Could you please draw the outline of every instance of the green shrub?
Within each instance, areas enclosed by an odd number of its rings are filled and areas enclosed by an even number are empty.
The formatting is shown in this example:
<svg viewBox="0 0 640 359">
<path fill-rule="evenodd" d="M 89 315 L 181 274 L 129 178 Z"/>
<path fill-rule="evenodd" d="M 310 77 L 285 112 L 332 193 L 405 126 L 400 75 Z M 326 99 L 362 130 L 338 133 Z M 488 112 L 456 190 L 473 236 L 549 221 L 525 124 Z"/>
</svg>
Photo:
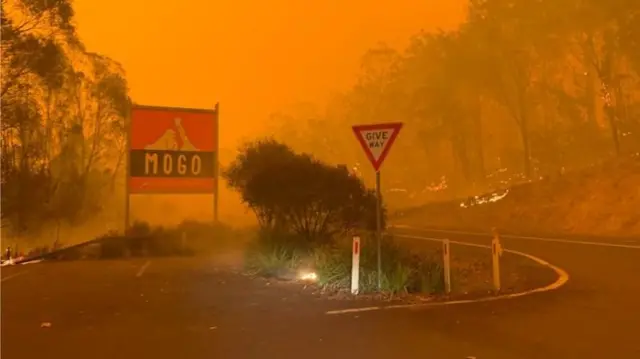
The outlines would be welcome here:
<svg viewBox="0 0 640 359">
<path fill-rule="evenodd" d="M 246 259 L 246 268 L 249 274 L 270 277 L 288 278 L 293 277 L 300 261 L 298 256 L 290 253 L 286 248 L 273 248 L 267 251 L 261 250 L 249 250 Z"/>
<path fill-rule="evenodd" d="M 351 254 L 350 249 L 345 249 L 344 246 L 326 246 L 315 249 L 313 260 L 314 267 L 318 280 L 318 284 L 330 290 L 340 290 L 350 287 L 351 261 Z M 361 282 L 363 277 L 361 274 Z"/>
<path fill-rule="evenodd" d="M 443 270 L 434 257 L 426 257 L 414 254 L 394 241 L 392 237 L 386 236 L 382 242 L 382 263 L 381 286 L 382 291 L 390 294 L 413 293 L 435 293 L 443 290 Z M 352 256 L 351 251 L 351 239 L 340 242 L 333 246 L 328 246 L 317 249 L 314 254 L 314 263 L 319 285 L 330 290 L 346 290 L 350 289 Z M 359 288 L 361 293 L 375 292 L 378 288 L 377 257 L 377 242 L 374 235 L 361 236 L 360 279 Z"/>
<path fill-rule="evenodd" d="M 256 240 L 247 248 L 245 262 L 245 266 L 249 274 L 270 277 L 277 277 L 284 278 L 293 276 L 298 268 L 302 263 L 302 259 L 309 250 L 304 241 L 294 235 L 286 233 L 280 233 L 273 231 L 262 230 L 258 232 Z"/>
<path fill-rule="evenodd" d="M 236 190 L 241 196 L 243 203 L 254 212 L 261 227 L 265 229 L 284 231 L 297 234 L 298 239 L 304 238 L 312 246 L 324 245 L 330 243 L 336 235 L 358 229 L 369 230 L 375 228 L 377 199 L 373 190 L 367 188 L 361 179 L 349 171 L 346 165 L 336 166 L 321 162 L 309 154 L 295 152 L 289 147 L 272 139 L 263 139 L 244 145 L 240 150 L 235 160 L 222 172 L 230 187 Z M 386 222 L 386 210 L 383 204 L 382 227 Z"/>
<path fill-rule="evenodd" d="M 441 258 L 443 257 L 439 253 L 435 253 L 429 256 L 414 254 L 411 255 L 408 260 L 408 266 L 413 269 L 415 274 L 410 279 L 408 285 L 409 292 L 434 293 L 439 293 L 444 292 L 445 287 L 444 282 L 444 270 Z"/>
</svg>

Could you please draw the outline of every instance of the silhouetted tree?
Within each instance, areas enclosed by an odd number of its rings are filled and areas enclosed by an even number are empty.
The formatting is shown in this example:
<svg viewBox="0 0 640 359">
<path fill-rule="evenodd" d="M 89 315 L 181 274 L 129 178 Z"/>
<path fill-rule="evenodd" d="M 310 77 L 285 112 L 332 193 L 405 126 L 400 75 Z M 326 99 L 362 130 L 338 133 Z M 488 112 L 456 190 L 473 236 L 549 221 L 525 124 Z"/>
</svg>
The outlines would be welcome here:
<svg viewBox="0 0 640 359">
<path fill-rule="evenodd" d="M 223 173 L 230 186 L 240 192 L 243 202 L 254 211 L 262 227 L 269 230 L 294 233 L 310 242 L 331 240 L 333 235 L 357 229 L 375 229 L 375 195 L 371 190 L 367 190 L 361 180 L 349 172 L 345 166 L 331 166 L 316 160 L 309 155 L 295 153 L 287 146 L 272 140 L 260 140 L 243 147 L 236 159 Z"/>
<path fill-rule="evenodd" d="M 524 180 L 533 180 L 545 175 L 595 164 L 612 156 L 634 153 L 640 150 L 640 92 L 637 87 L 640 69 L 640 2 L 632 0 L 615 0 L 603 2 L 598 0 L 469 0 L 468 18 L 457 29 L 445 32 L 416 34 L 403 53 L 381 46 L 367 52 L 363 58 L 361 75 L 351 90 L 340 96 L 340 110 L 327 111 L 321 124 L 332 123 L 332 133 L 347 133 L 346 137 L 334 136 L 332 148 L 342 148 L 340 155 L 353 166 L 356 159 L 346 149 L 360 151 L 347 130 L 353 123 L 401 121 L 406 124 L 402 140 L 396 143 L 393 153 L 400 152 L 403 160 L 384 164 L 386 169 L 402 182 L 399 186 L 417 191 L 442 176 L 446 177 L 451 197 L 489 187 L 509 185 Z M 327 150 L 317 146 L 318 156 Z M 504 180 L 495 181 L 499 174 Z"/>
<path fill-rule="evenodd" d="M 125 140 L 125 120 L 129 102 L 127 84 L 123 70 L 119 64 L 104 56 L 87 52 L 75 33 L 72 2 L 68 0 L 2 0 L 2 87 L 1 91 L 2 181 L 3 225 L 9 224 L 18 231 L 34 229 L 50 220 L 57 221 L 66 220 L 75 221 L 89 218 L 99 210 L 121 167 Z"/>
</svg>

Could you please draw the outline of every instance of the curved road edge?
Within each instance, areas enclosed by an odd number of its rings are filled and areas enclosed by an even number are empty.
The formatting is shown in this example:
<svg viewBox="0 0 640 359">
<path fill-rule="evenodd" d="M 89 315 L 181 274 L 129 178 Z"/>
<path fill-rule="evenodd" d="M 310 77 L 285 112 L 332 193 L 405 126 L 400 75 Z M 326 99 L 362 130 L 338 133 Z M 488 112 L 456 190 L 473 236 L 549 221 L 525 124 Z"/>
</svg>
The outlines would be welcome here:
<svg viewBox="0 0 640 359">
<path fill-rule="evenodd" d="M 474 299 L 456 300 L 416 304 L 408 304 L 381 306 L 375 306 L 327 311 L 326 315 L 346 314 L 350 313 L 394 309 L 416 309 L 451 305 L 476 303 L 503 300 L 516 298 L 538 293 L 546 292 L 558 289 L 567 283 L 570 277 L 567 271 L 540 258 L 527 253 L 508 249 L 503 249 L 505 252 L 524 257 L 540 265 L 548 268 L 554 271 L 558 277 L 554 282 L 548 285 L 519 292 L 479 298 Z M 426 241 L 436 241 L 441 242 L 442 238 L 435 238 L 422 236 L 394 234 L 396 237 L 410 239 Z M 490 246 L 460 241 L 450 241 L 450 243 L 460 245 L 490 249 Z M 407 226 L 396 226 L 397 228 L 412 229 L 418 230 L 420 229 Z"/>
</svg>

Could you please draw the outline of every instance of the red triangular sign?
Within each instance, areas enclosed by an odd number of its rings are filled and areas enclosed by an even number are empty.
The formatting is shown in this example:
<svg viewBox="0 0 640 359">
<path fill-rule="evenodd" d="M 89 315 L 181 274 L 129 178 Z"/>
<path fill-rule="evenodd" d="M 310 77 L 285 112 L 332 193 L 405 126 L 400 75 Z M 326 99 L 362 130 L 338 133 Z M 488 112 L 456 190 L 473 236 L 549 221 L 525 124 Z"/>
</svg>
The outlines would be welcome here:
<svg viewBox="0 0 640 359">
<path fill-rule="evenodd" d="M 364 150 L 368 158 L 377 172 L 388 154 L 390 149 L 403 125 L 402 123 L 385 123 L 383 124 L 357 125 L 352 127 L 353 130 L 357 138 Z"/>
</svg>

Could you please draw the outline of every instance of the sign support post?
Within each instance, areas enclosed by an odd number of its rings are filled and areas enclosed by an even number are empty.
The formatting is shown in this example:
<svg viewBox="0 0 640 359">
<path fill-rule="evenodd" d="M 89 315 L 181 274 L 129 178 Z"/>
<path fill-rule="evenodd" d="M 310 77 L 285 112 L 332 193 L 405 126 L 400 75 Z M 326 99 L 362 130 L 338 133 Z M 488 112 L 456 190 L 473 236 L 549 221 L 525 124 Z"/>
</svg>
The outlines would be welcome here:
<svg viewBox="0 0 640 359">
<path fill-rule="evenodd" d="M 215 108 L 216 119 L 214 129 L 214 136 L 216 149 L 215 152 L 214 177 L 214 187 L 213 210 L 213 218 L 214 224 L 218 224 L 219 194 L 219 155 L 220 150 L 219 137 L 219 120 L 220 116 L 219 107 L 220 109 L 219 103 L 216 103 Z"/>
<path fill-rule="evenodd" d="M 352 267 L 351 288 L 351 292 L 353 295 L 357 295 L 359 291 L 359 271 L 360 263 L 359 265 L 360 259 L 360 238 L 356 236 L 353 237 L 352 258 Z"/>
<path fill-rule="evenodd" d="M 125 170 L 125 177 L 124 220 L 124 227 L 123 232 L 126 237 L 130 227 L 130 186 L 129 182 L 131 170 L 130 166 L 131 160 L 131 132 L 132 111 L 133 103 L 129 100 L 129 106 L 126 121 L 127 121 L 126 126 L 127 130 L 125 140 L 126 161 Z"/>
<path fill-rule="evenodd" d="M 379 169 L 376 173 L 376 228 L 377 250 L 377 282 L 378 290 L 381 291 L 382 287 L 382 257 L 381 253 L 382 231 L 382 208 L 381 185 L 381 177 Z"/>
<path fill-rule="evenodd" d="M 377 283 L 379 292 L 382 288 L 382 226 L 382 212 L 383 214 L 382 201 L 381 178 L 380 168 L 389 152 L 392 145 L 402 127 L 402 123 L 385 123 L 381 124 L 359 125 L 352 127 L 353 131 L 364 150 L 374 169 L 375 173 L 376 209 L 376 232 L 375 234 L 377 242 Z"/>
</svg>

